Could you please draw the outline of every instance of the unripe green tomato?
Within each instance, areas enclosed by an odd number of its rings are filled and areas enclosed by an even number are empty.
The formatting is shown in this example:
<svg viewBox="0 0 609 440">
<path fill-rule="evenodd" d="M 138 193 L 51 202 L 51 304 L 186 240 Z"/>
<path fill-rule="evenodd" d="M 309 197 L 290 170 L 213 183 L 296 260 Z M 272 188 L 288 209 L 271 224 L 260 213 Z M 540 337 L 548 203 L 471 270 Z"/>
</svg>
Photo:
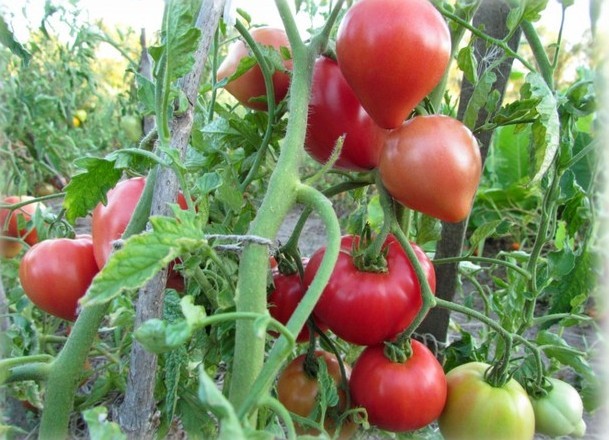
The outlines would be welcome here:
<svg viewBox="0 0 609 440">
<path fill-rule="evenodd" d="M 137 117 L 133 115 L 128 115 L 121 118 L 120 124 L 120 128 L 124 131 L 128 139 L 133 142 L 139 142 L 143 135 L 141 120 Z"/>
<path fill-rule="evenodd" d="M 580 437 L 585 434 L 586 426 L 582 419 L 583 413 L 583 405 L 582 400 L 578 392 L 569 384 L 556 378 L 547 378 L 552 387 L 545 396 L 539 398 L 529 397 L 534 410 L 535 416 L 535 424 L 536 432 L 554 437 L 570 435 Z"/>
<path fill-rule="evenodd" d="M 471 362 L 459 366 L 448 372 L 446 376 L 448 387 L 447 400 L 443 411 L 438 420 L 441 433 L 446 440 L 530 440 L 534 438 L 535 424 L 534 413 L 526 391 L 516 380 L 511 379 L 501 387 L 494 387 L 485 381 L 485 372 L 491 367 L 487 364 L 479 362 Z"/>
</svg>

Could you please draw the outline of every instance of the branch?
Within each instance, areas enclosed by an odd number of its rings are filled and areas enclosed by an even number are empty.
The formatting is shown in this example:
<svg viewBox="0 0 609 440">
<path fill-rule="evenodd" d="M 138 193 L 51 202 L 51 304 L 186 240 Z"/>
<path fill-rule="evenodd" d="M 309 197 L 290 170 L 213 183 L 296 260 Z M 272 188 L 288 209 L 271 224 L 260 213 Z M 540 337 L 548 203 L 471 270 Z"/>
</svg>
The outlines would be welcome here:
<svg viewBox="0 0 609 440">
<path fill-rule="evenodd" d="M 132 439 L 154 438 L 154 421 L 155 407 L 154 390 L 156 382 L 157 355 L 146 352 L 138 342 L 134 341 L 132 349 L 129 374 L 125 396 L 119 415 L 121 429 Z M 195 63 L 192 69 L 180 82 L 179 86 L 187 97 L 189 104 L 187 111 L 172 120 L 171 146 L 177 149 L 183 159 L 189 141 L 193 123 L 194 107 L 203 70 L 224 6 L 225 0 L 204 1 L 195 24 L 202 32 L 200 43 L 195 55 Z M 167 270 L 162 270 L 149 283 L 140 290 L 137 304 L 134 329 L 149 319 L 158 318 L 162 315 L 163 295 L 167 277 Z M 151 215 L 169 215 L 169 204 L 176 200 L 178 191 L 178 177 L 170 168 L 161 168 L 158 172 L 157 182 L 154 189 L 151 211 Z M 190 201 L 188 195 L 185 200 Z"/>
</svg>

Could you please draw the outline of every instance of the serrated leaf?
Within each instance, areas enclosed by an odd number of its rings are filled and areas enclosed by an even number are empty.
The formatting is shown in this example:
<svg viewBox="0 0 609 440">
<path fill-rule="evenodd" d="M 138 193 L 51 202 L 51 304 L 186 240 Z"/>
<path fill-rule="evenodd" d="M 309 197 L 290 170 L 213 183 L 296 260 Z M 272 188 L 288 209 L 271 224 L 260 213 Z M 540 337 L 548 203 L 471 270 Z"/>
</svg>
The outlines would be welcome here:
<svg viewBox="0 0 609 440">
<path fill-rule="evenodd" d="M 136 76 L 139 111 L 143 116 L 155 115 L 155 86 L 153 82 L 138 73 Z"/>
<path fill-rule="evenodd" d="M 204 243 L 202 234 L 194 223 L 190 223 L 188 211 L 175 213 L 180 216 L 178 218 L 151 217 L 150 221 L 153 227 L 152 231 L 133 236 L 126 240 L 122 248 L 112 254 L 103 269 L 94 279 L 85 296 L 79 302 L 83 307 L 89 305 L 107 303 L 125 291 L 136 289 L 141 287 L 157 273 L 182 253 L 194 250 Z"/>
<path fill-rule="evenodd" d="M 107 408 L 101 406 L 93 408 L 82 411 L 83 417 L 87 425 L 90 440 L 120 440 L 127 439 L 126 435 L 122 433 L 118 424 L 107 420 L 108 413 Z"/>
<path fill-rule="evenodd" d="M 91 157 L 86 157 L 76 161 L 77 166 L 86 170 L 74 176 L 65 188 L 66 194 L 63 205 L 66 210 L 66 218 L 70 223 L 74 223 L 77 218 L 86 216 L 100 201 L 106 203 L 106 193 L 115 186 L 122 174 L 121 170 L 115 168 L 115 162 L 103 159 Z"/>
<path fill-rule="evenodd" d="M 13 32 L 9 28 L 3 16 L 0 15 L 0 44 L 5 46 L 15 55 L 21 58 L 24 64 L 24 67 L 27 67 L 32 56 L 15 38 Z"/>
<path fill-rule="evenodd" d="M 439 241 L 441 237 L 442 225 L 440 220 L 434 217 L 423 214 L 420 214 L 417 225 L 416 242 L 421 246 L 429 242 Z"/>
<path fill-rule="evenodd" d="M 522 89 L 522 97 L 526 99 L 535 99 L 536 103 L 535 107 L 538 117 L 532 125 L 532 131 L 533 141 L 531 145 L 533 149 L 531 155 L 534 160 L 533 179 L 532 177 L 531 185 L 540 180 L 550 167 L 553 161 L 559 146 L 559 142 L 560 124 L 556 100 L 552 92 L 540 74 L 536 72 L 532 72 L 527 75 L 525 84 Z"/>
<path fill-rule="evenodd" d="M 217 438 L 220 440 L 245 440 L 246 437 L 240 424 L 239 420 L 233 407 L 227 399 L 223 395 L 217 387 L 215 383 L 207 374 L 202 367 L 199 370 L 199 389 L 198 393 L 199 399 L 203 405 L 209 409 L 219 419 L 220 427 Z"/>
<path fill-rule="evenodd" d="M 476 124 L 478 120 L 480 110 L 484 108 L 487 102 L 488 97 L 497 78 L 496 74 L 490 70 L 486 70 L 482 75 L 476 84 L 473 92 L 464 114 L 463 123 L 472 130 L 476 128 Z"/>
<path fill-rule="evenodd" d="M 222 177 L 218 173 L 214 171 L 215 172 L 206 173 L 201 176 L 197 179 L 196 184 L 199 189 L 203 195 L 207 195 L 222 185 Z"/>
<path fill-rule="evenodd" d="M 175 1 L 168 3 L 168 17 L 166 31 L 168 32 L 165 47 L 165 55 L 167 58 L 167 72 L 169 81 L 172 82 L 183 76 L 190 71 L 195 61 L 194 54 L 197 49 L 201 35 L 200 30 L 194 27 L 194 19 L 191 2 L 181 2 Z"/>
<path fill-rule="evenodd" d="M 218 199 L 227 205 L 228 208 L 236 212 L 240 212 L 243 201 L 243 195 L 239 187 L 238 181 L 232 169 L 228 168 L 222 173 L 222 184 L 218 189 L 216 193 Z"/>
</svg>

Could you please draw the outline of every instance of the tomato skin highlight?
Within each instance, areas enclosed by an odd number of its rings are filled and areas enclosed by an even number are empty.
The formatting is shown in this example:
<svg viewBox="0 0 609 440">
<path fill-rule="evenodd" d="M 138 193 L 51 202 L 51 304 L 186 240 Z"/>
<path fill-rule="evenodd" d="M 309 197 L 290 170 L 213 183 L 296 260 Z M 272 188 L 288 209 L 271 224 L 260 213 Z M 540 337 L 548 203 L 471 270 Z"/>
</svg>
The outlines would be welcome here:
<svg viewBox="0 0 609 440">
<path fill-rule="evenodd" d="M 268 107 L 266 101 L 251 100 L 254 98 L 266 96 L 266 88 L 262 71 L 257 63 L 242 75 L 226 84 L 225 89 L 243 105 L 252 109 L 266 111 Z M 217 73 L 217 80 L 219 81 L 230 76 L 236 72 L 241 59 L 250 55 L 249 48 L 244 41 L 238 40 L 229 47 L 227 55 L 219 67 Z M 251 30 L 250 34 L 257 43 L 264 46 L 271 46 L 278 50 L 282 47 L 290 48 L 289 41 L 283 29 L 268 27 L 262 27 Z M 276 104 L 280 102 L 287 94 L 291 80 L 288 72 L 274 71 L 272 78 Z M 293 65 L 291 59 L 283 62 L 285 69 L 291 72 Z"/>
<path fill-rule="evenodd" d="M 384 356 L 384 345 L 369 346 L 360 355 L 353 366 L 350 382 L 351 395 L 355 406 L 360 406 L 366 409 L 370 423 L 382 429 L 394 432 L 401 432 L 419 429 L 433 422 L 441 413 L 445 403 L 447 394 L 446 378 L 442 367 L 429 349 L 416 340 L 411 340 L 412 356 L 403 363 L 395 363 Z"/>
<path fill-rule="evenodd" d="M 482 168 L 480 152 L 477 142 L 469 129 L 459 121 L 450 117 L 441 115 L 417 116 L 408 121 L 387 136 L 385 145 L 381 153 L 379 169 L 382 181 L 393 198 L 408 207 L 447 222 L 458 222 L 464 220 L 469 214 L 480 179 Z"/>
<path fill-rule="evenodd" d="M 404 330 L 415 318 L 422 306 L 421 288 L 413 268 L 406 254 L 395 237 L 390 235 L 382 247 L 387 250 L 387 271 L 382 273 L 360 271 L 353 262 L 352 251 L 353 242 L 360 239 L 347 235 L 341 239 L 341 250 L 333 272 L 314 310 L 314 315 L 323 322 L 338 336 L 348 342 L 360 345 L 375 345 L 391 339 Z M 305 270 L 304 281 L 306 287 L 310 285 L 321 263 L 326 248 L 322 248 L 313 254 Z M 435 271 L 430 260 L 420 248 L 413 243 L 414 249 L 426 275 L 432 291 L 435 292 Z"/>
<path fill-rule="evenodd" d="M 94 257 L 92 240 L 90 235 L 80 235 L 73 239 L 62 238 L 45 240 L 35 245 L 26 252 L 19 267 L 19 277 L 25 293 L 35 305 L 46 312 L 69 321 L 75 321 L 78 301 L 85 293 L 99 269 Z"/>
<path fill-rule="evenodd" d="M 582 418 L 583 414 L 583 403 L 581 397 L 575 388 L 569 384 L 561 380 L 553 378 L 547 378 L 552 386 L 547 395 L 539 398 L 529 397 L 535 414 L 535 428 L 536 432 L 552 437 L 569 436 L 582 437 L 585 433 L 586 428 L 585 423 Z"/>
<path fill-rule="evenodd" d="M 502 387 L 494 387 L 485 381 L 484 376 L 490 365 L 480 362 L 471 362 L 457 367 L 447 373 L 448 393 L 446 404 L 442 413 L 438 420 L 441 433 L 446 440 L 486 440 L 490 439 L 503 440 L 518 440 L 533 439 L 535 428 L 535 418 L 532 406 L 526 392 L 516 380 L 511 379 Z"/>
<path fill-rule="evenodd" d="M 378 166 L 380 152 L 387 131 L 377 126 L 364 109 L 343 76 L 338 65 L 334 60 L 322 56 L 316 60 L 314 67 L 306 138 L 305 145 L 306 150 L 314 159 L 323 164 L 329 159 L 339 137 L 345 135 L 344 141 L 339 158 L 335 163 L 335 167 L 358 171 L 373 169 Z"/>
<path fill-rule="evenodd" d="M 416 106 L 441 80 L 450 60 L 451 40 L 448 26 L 441 15 L 428 0 L 361 0 L 350 7 L 339 26 L 336 44 L 337 58 L 341 71 L 365 109 L 380 127 L 389 129 L 398 128 Z"/>
<path fill-rule="evenodd" d="M 294 358 L 280 374 L 277 381 L 277 398 L 288 410 L 303 417 L 309 417 L 316 405 L 316 401 L 319 390 L 318 380 L 309 376 L 304 370 L 305 353 Z M 315 356 L 324 360 L 329 374 L 336 384 L 339 396 L 338 411 L 344 411 L 346 395 L 340 387 L 341 377 L 340 365 L 335 355 L 322 350 L 315 350 Z M 348 438 L 357 430 L 357 425 L 350 421 L 343 424 L 339 438 Z M 296 425 L 297 433 L 316 435 L 320 433 L 311 429 Z M 332 433 L 334 429 L 334 424 L 330 418 L 326 417 L 325 429 Z M 348 364 L 344 363 L 347 382 L 352 371 Z"/>
</svg>

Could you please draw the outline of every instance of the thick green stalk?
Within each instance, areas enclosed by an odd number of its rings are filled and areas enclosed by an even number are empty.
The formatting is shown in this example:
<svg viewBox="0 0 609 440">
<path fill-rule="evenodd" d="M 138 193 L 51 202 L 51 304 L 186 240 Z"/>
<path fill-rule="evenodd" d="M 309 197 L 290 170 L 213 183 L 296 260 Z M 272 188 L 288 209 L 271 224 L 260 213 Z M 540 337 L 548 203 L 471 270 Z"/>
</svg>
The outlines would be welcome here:
<svg viewBox="0 0 609 440">
<path fill-rule="evenodd" d="M 39 432 L 39 438 L 46 440 L 63 439 L 68 438 L 69 419 L 82 370 L 99 327 L 106 314 L 109 304 L 101 304 L 84 308 L 78 317 L 67 341 L 56 359 L 53 363 L 48 376 L 48 382 Z M 147 180 L 145 189 L 128 226 L 122 237 L 126 238 L 142 231 L 148 218 L 156 173 L 153 171 Z"/>
<path fill-rule="evenodd" d="M 337 259 L 340 247 L 340 225 L 330 202 L 325 196 L 313 188 L 302 185 L 298 193 L 298 201 L 313 208 L 320 216 L 326 228 L 327 241 L 326 250 L 315 276 L 305 295 L 294 312 L 287 324 L 288 330 L 294 334 L 298 334 L 307 320 L 324 289 L 330 277 Z M 244 402 L 238 409 L 238 415 L 242 420 L 256 405 L 257 400 L 269 390 L 283 362 L 290 352 L 290 347 L 286 338 L 281 337 L 275 343 L 262 370 L 251 387 L 251 391 Z"/>
<path fill-rule="evenodd" d="M 293 55 L 294 65 L 289 106 L 290 112 L 286 135 L 278 161 L 270 179 L 269 186 L 256 217 L 250 226 L 248 234 L 274 239 L 284 219 L 295 203 L 299 181 L 298 176 L 303 153 L 303 147 L 306 130 L 307 114 L 314 57 L 300 40 L 296 28 L 286 27 Z M 236 333 L 234 365 L 228 400 L 236 407 L 240 407 L 249 395 L 253 383 L 261 370 L 264 359 L 264 338 L 257 335 L 252 322 L 240 321 L 236 325 Z M 266 309 L 266 274 L 268 263 L 268 249 L 264 246 L 256 244 L 247 244 L 244 249 L 239 269 L 239 276 L 235 300 L 237 311 L 263 313 Z"/>
<path fill-rule="evenodd" d="M 549 88 L 552 90 L 554 89 L 553 73 L 554 73 L 553 67 L 549 59 L 537 32 L 531 22 L 525 20 L 521 23 L 521 27 L 526 38 L 530 45 L 540 70 L 543 77 Z"/>
</svg>

